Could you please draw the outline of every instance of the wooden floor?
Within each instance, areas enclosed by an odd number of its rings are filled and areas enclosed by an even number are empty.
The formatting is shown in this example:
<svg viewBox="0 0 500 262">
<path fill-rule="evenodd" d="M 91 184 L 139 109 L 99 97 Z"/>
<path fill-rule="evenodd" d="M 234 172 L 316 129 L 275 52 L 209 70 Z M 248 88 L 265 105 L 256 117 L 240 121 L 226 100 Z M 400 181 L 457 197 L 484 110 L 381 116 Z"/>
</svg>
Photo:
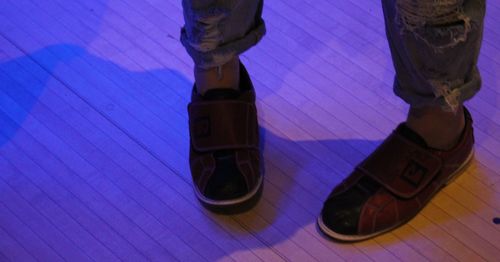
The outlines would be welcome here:
<svg viewBox="0 0 500 262">
<path fill-rule="evenodd" d="M 407 106 L 391 92 L 393 69 L 385 37 L 380 1 L 266 0 L 265 13 L 269 33 L 259 46 L 242 56 L 256 85 L 266 168 L 265 191 L 259 204 L 252 212 L 231 216 L 216 215 L 202 209 L 193 193 L 188 164 L 187 104 L 193 81 L 191 74 L 192 63 L 177 39 L 183 22 L 180 0 L 105 0 L 69 1 L 1 0 L 0 5 L 0 261 L 117 261 L 216 261 L 336 261 L 340 260 L 413 261 L 494 261 L 500 257 L 500 226 L 492 221 L 500 211 L 500 0 L 489 0 L 483 48 L 479 63 L 484 79 L 483 89 L 468 105 L 475 119 L 476 157 L 464 175 L 442 191 L 415 219 L 395 231 L 371 240 L 354 244 L 336 243 L 322 236 L 316 228 L 315 220 L 328 193 L 338 183 L 404 119 Z"/>
</svg>

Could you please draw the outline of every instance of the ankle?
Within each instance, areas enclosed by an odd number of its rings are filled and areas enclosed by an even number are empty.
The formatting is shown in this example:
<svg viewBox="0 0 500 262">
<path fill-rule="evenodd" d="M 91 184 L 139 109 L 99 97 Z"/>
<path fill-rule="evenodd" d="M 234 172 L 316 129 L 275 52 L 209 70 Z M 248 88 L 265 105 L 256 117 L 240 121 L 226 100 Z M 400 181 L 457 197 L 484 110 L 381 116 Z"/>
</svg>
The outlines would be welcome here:
<svg viewBox="0 0 500 262">
<path fill-rule="evenodd" d="M 440 107 L 434 107 L 412 108 L 410 109 L 406 123 L 408 127 L 423 137 L 429 146 L 438 149 L 446 150 L 452 148 L 458 141 L 465 126 L 464 110 L 462 105 L 455 112 L 451 112 L 444 110 Z"/>
<path fill-rule="evenodd" d="M 239 57 L 235 57 L 222 66 L 213 68 L 206 69 L 197 67 L 195 67 L 194 72 L 195 80 L 198 94 L 204 95 L 208 90 L 226 88 L 238 90 L 239 84 L 239 78 L 240 74 L 239 70 L 240 62 Z"/>
</svg>

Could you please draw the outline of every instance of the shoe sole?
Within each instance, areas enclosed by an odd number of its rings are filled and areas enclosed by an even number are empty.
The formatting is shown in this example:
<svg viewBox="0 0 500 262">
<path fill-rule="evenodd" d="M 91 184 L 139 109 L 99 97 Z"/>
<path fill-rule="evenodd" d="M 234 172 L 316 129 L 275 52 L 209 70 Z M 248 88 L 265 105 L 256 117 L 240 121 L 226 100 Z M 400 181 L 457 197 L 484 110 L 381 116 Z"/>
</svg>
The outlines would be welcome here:
<svg viewBox="0 0 500 262">
<path fill-rule="evenodd" d="M 334 231 L 327 227 L 323 220 L 321 214 L 317 220 L 317 224 L 320 230 L 329 237 L 334 238 L 332 239 L 339 240 L 345 242 L 355 242 L 369 239 L 388 232 L 393 230 L 405 224 L 415 217 L 412 217 L 390 228 L 372 234 L 366 235 L 346 235 L 338 233 Z M 466 168 L 471 162 L 473 158 L 474 154 L 474 150 L 472 150 L 468 157 L 464 162 L 450 177 L 443 185 L 441 189 L 445 187 L 453 182 L 464 172 Z M 442 190 L 440 190 L 435 193 L 433 197 L 438 193 Z"/>
<path fill-rule="evenodd" d="M 233 199 L 227 200 L 215 200 L 206 198 L 196 187 L 194 191 L 198 199 L 204 207 L 214 212 L 219 213 L 229 214 L 240 213 L 244 212 L 250 209 L 255 206 L 259 199 L 262 194 L 263 188 L 263 176 L 261 176 L 256 187 L 252 191 L 245 195 L 241 197 Z"/>
</svg>

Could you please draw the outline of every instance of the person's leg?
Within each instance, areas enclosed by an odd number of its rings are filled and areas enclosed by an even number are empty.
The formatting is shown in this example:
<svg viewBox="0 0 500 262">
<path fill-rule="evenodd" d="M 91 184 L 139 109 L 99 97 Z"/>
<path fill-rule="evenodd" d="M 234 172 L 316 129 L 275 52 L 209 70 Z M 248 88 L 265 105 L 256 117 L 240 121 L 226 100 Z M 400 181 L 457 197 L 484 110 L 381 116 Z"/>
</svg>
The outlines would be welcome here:
<svg viewBox="0 0 500 262">
<path fill-rule="evenodd" d="M 265 27 L 261 16 L 263 0 L 183 0 L 185 24 L 181 32 L 181 41 L 194 61 L 194 70 L 195 82 L 190 103 L 188 107 L 190 138 L 190 166 L 195 192 L 199 200 L 206 206 L 216 211 L 236 212 L 249 207 L 257 200 L 262 187 L 262 176 L 260 172 L 258 123 L 253 86 L 246 70 L 239 60 L 239 55 L 258 43 L 265 33 Z"/>
<path fill-rule="evenodd" d="M 393 91 L 410 105 L 407 121 L 403 123 L 339 185 L 332 192 L 325 203 L 318 223 L 323 232 L 334 238 L 349 241 L 363 240 L 386 232 L 403 224 L 416 215 L 432 198 L 443 187 L 459 174 L 472 157 L 474 139 L 471 116 L 463 106 L 464 101 L 473 97 L 480 88 L 481 79 L 476 65 L 481 43 L 486 0 L 383 0 L 386 30 L 396 71 Z"/>
<path fill-rule="evenodd" d="M 207 90 L 215 88 L 236 88 L 239 83 L 239 55 L 256 44 L 265 33 L 265 26 L 261 18 L 262 6 L 263 1 L 257 0 L 183 0 L 183 8 L 185 20 L 185 24 L 181 32 L 181 41 L 192 58 L 195 64 L 194 73 L 199 94 L 204 94 Z"/>
<path fill-rule="evenodd" d="M 386 30 L 396 71 L 394 86 L 395 93 L 411 105 L 407 121 L 407 125 L 425 138 L 430 146 L 441 149 L 451 148 L 456 142 L 464 126 L 463 109 L 463 102 L 473 97 L 480 88 L 481 80 L 477 65 L 477 60 L 481 44 L 486 0 L 384 0 L 383 4 L 386 24 Z"/>
</svg>

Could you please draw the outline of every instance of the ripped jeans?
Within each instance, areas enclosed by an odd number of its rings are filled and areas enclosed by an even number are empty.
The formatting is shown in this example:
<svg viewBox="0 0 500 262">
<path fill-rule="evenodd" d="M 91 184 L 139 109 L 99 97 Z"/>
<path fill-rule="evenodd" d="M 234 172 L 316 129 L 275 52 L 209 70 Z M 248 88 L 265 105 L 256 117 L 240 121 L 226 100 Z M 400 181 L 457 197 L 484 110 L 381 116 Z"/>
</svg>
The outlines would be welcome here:
<svg viewBox="0 0 500 262">
<path fill-rule="evenodd" d="M 486 0 L 382 0 L 387 36 L 396 73 L 393 85 L 395 94 L 414 107 L 431 106 L 440 106 L 453 112 L 460 104 L 474 96 L 481 88 L 481 79 L 477 64 L 482 38 Z M 261 17 L 263 0 L 183 0 L 185 24 L 181 31 L 181 41 L 198 67 L 207 68 L 220 66 L 257 44 L 265 33 L 265 24 Z"/>
</svg>

